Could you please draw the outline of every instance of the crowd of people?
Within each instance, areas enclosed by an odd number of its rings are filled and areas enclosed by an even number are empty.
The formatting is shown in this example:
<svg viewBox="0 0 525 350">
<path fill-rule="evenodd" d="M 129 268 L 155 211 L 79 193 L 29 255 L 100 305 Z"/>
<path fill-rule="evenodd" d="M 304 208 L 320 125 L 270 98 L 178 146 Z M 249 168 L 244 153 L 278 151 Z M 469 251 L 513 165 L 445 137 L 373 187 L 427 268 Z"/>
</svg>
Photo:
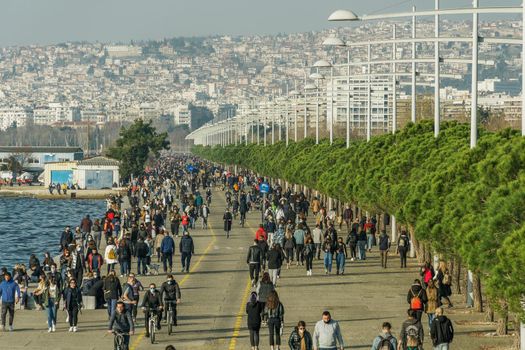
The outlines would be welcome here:
<svg viewBox="0 0 525 350">
<path fill-rule="evenodd" d="M 2 303 L 2 328 L 6 327 L 6 316 L 9 312 L 9 330 L 13 330 L 14 304 L 20 302 L 25 308 L 32 296 L 38 308 L 47 310 L 48 332 L 56 332 L 58 306 L 63 304 L 70 332 L 77 332 L 84 296 L 93 297 L 95 308 L 107 308 L 108 331 L 123 334 L 126 347 L 135 330 L 139 305 L 144 311 L 145 333 L 149 336 L 148 321 L 152 311 L 157 313 L 157 329 L 161 329 L 161 319 L 165 319 L 168 302 L 172 307 L 172 324 L 177 325 L 176 305 L 181 302 L 181 290 L 173 275 L 173 257 L 178 249 L 180 255 L 182 273 L 190 273 L 191 258 L 196 252 L 190 231 L 198 226 L 207 230 L 214 187 L 223 190 L 226 200 L 214 207 L 224 206 L 223 220 L 226 240 L 235 234 L 236 220 L 242 228 L 249 212 L 258 212 L 262 220 L 248 249 L 246 260 L 253 290 L 246 306 L 247 322 L 252 350 L 259 349 L 261 327 L 268 327 L 269 345 L 272 350 L 281 349 L 285 309 L 277 290 L 282 269 L 301 266 L 308 277 L 314 276 L 314 260 L 321 260 L 325 275 L 331 276 L 335 260 L 335 275 L 344 275 L 347 262 L 365 261 L 368 253 L 377 248 L 380 252 L 382 268 L 387 268 L 389 254 L 394 248 L 400 257 L 400 266 L 406 269 L 411 242 L 405 230 L 393 243 L 374 215 L 367 216 L 349 206 L 336 210 L 325 206 L 320 199 L 274 185 L 265 196 L 260 190 L 264 180 L 251 173 L 234 174 L 219 166 L 193 158 L 179 156 L 165 158 L 142 176 L 131 180 L 126 195 L 127 203 L 121 195 L 109 197 L 106 213 L 94 220 L 87 214 L 73 231 L 68 225 L 59 237 L 60 255 L 55 260 L 48 251 L 41 262 L 35 255 L 30 256 L 28 269 L 21 263 L 12 272 L 2 269 L 5 281 L 0 284 Z M 421 271 L 421 279 L 415 280 L 408 293 L 408 318 L 403 324 L 398 339 L 392 335 L 390 322 L 383 322 L 381 334 L 372 341 L 372 350 L 421 350 L 425 335 L 421 319 L 424 312 L 428 317 L 428 330 L 436 349 L 447 349 L 454 336 L 451 321 L 443 314 L 442 299 L 450 306 L 451 280 L 445 263 L 441 262 L 436 274 L 431 264 L 427 263 Z M 329 311 L 325 311 L 311 334 L 303 321 L 299 321 L 288 336 L 288 344 L 291 350 L 324 350 L 343 349 L 344 342 L 338 322 L 332 319 Z M 166 279 L 159 288 L 153 283 L 143 287 L 139 276 L 154 275 L 164 272 Z M 36 283 L 36 288 L 29 294 L 29 283 Z"/>
</svg>

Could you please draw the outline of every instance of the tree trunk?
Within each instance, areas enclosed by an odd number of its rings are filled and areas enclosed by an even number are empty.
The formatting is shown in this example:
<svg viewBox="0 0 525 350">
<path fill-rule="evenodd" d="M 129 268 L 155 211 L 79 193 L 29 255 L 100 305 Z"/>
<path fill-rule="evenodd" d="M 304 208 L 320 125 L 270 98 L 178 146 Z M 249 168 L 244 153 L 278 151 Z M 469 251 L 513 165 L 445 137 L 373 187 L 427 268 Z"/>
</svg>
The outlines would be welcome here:
<svg viewBox="0 0 525 350">
<path fill-rule="evenodd" d="M 416 239 L 415 234 L 415 230 L 413 226 L 409 224 L 408 228 L 410 239 L 412 242 L 416 257 L 419 264 L 423 264 L 425 259 L 425 251 L 424 244 L 421 243 Z"/>
<path fill-rule="evenodd" d="M 462 282 L 464 293 L 464 298 L 466 304 L 468 301 L 468 279 L 468 270 L 469 269 L 465 268 L 462 274 Z"/>
<path fill-rule="evenodd" d="M 486 314 L 485 319 L 488 322 L 495 322 L 495 317 L 494 310 L 492 304 L 493 303 L 489 300 L 487 300 Z"/>
<path fill-rule="evenodd" d="M 473 273 L 473 288 L 474 304 L 474 308 L 476 312 L 483 312 L 483 300 L 482 293 L 481 280 L 478 273 Z M 507 318 L 508 320 L 508 315 Z"/>
<path fill-rule="evenodd" d="M 453 280 L 454 292 L 459 295 L 462 293 L 461 282 L 461 272 L 462 274 L 461 267 L 461 261 L 457 258 L 456 257 L 453 264 L 454 268 L 453 272 L 455 273 L 451 276 L 453 276 Z"/>
<path fill-rule="evenodd" d="M 502 308 L 501 312 L 501 316 L 498 320 L 497 334 L 501 336 L 506 335 L 508 335 L 508 326 L 509 318 L 508 309 L 508 305 L 504 300 L 501 304 Z"/>
</svg>

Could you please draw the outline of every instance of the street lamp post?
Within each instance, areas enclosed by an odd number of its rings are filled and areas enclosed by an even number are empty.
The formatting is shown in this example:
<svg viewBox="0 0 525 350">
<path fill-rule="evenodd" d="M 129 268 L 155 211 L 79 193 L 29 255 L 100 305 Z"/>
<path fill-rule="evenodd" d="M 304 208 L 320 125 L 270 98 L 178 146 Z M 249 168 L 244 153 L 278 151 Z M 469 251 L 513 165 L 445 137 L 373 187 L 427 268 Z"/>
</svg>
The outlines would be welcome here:
<svg viewBox="0 0 525 350">
<path fill-rule="evenodd" d="M 435 0 L 435 8 L 436 12 L 435 19 L 435 35 L 436 39 L 435 44 L 435 64 L 434 91 L 434 133 L 435 137 L 438 137 L 440 130 L 440 76 L 440 65 L 439 30 L 439 13 L 438 15 L 439 7 L 439 0 Z"/>
<path fill-rule="evenodd" d="M 416 35 L 416 17 L 414 14 L 412 17 L 412 39 L 414 40 L 412 43 L 412 74 L 411 97 L 412 101 L 411 106 L 411 120 L 414 124 L 416 121 L 416 60 L 416 41 L 415 43 Z M 412 10 L 415 14 L 416 10 L 416 6 L 412 6 Z"/>
<path fill-rule="evenodd" d="M 396 23 L 393 24 L 392 33 L 393 36 L 392 57 L 393 60 L 392 65 L 393 80 L 392 89 L 392 133 L 395 134 L 397 127 L 397 78 L 396 74 L 397 66 L 396 64 L 397 54 L 396 35 L 397 37 L 396 28 Z"/>
</svg>

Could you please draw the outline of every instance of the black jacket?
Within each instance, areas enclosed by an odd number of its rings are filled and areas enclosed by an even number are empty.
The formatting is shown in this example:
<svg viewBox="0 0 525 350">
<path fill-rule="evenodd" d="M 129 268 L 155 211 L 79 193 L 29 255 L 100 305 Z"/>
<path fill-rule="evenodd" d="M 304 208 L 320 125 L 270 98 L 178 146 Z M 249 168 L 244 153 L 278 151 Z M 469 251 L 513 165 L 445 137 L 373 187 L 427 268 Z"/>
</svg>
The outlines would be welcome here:
<svg viewBox="0 0 525 350">
<path fill-rule="evenodd" d="M 268 263 L 268 269 L 277 269 L 281 267 L 282 265 L 283 257 L 281 252 L 275 249 L 271 249 L 268 253 L 267 255 Z"/>
<path fill-rule="evenodd" d="M 122 294 L 122 290 L 120 282 L 118 278 L 116 277 L 106 277 L 104 281 L 103 287 L 105 299 L 107 300 L 114 299 L 118 299 L 120 298 Z"/>
<path fill-rule="evenodd" d="M 69 309 L 72 307 L 77 306 L 79 309 L 82 305 L 82 297 L 80 288 L 76 287 L 77 288 L 70 288 L 68 287 L 64 292 L 64 299 L 66 308 Z"/>
<path fill-rule="evenodd" d="M 111 316 L 108 328 L 108 330 L 112 330 L 116 332 L 123 333 L 129 333 L 130 331 L 134 331 L 134 325 L 132 319 L 131 313 L 125 311 L 121 313 L 114 311 Z"/>
<path fill-rule="evenodd" d="M 261 323 L 261 316 L 264 310 L 263 305 L 261 302 L 257 301 L 254 303 L 248 302 L 246 305 L 247 320 L 247 324 L 248 328 L 253 329 L 260 329 Z"/>
<path fill-rule="evenodd" d="M 160 291 L 161 297 L 166 300 L 176 300 L 181 299 L 181 295 L 180 288 L 177 282 L 175 281 L 165 281 L 162 285 Z"/>
<path fill-rule="evenodd" d="M 432 340 L 434 346 L 445 343 L 451 343 L 453 339 L 454 335 L 454 331 L 451 320 L 444 316 L 438 316 L 432 322 L 430 331 Z"/>
<path fill-rule="evenodd" d="M 139 258 L 146 258 L 148 253 L 148 247 L 146 243 L 142 241 L 136 244 L 136 256 Z"/>
<path fill-rule="evenodd" d="M 423 304 L 423 307 L 428 301 L 428 299 L 425 291 L 421 286 L 417 284 L 413 284 L 409 290 L 407 294 L 407 300 L 408 304 L 411 304 L 412 297 L 419 296 Z"/>
<path fill-rule="evenodd" d="M 247 264 L 253 263 L 254 264 L 256 263 L 261 264 L 263 260 L 263 253 L 261 249 L 258 245 L 253 245 L 249 247 L 249 248 L 246 260 Z"/>
<path fill-rule="evenodd" d="M 160 292 L 156 290 L 152 293 L 151 293 L 149 289 L 144 295 L 141 307 L 144 307 L 148 309 L 156 309 L 160 306 L 163 306 L 163 303 Z"/>
<path fill-rule="evenodd" d="M 295 329 L 291 334 L 289 339 L 288 344 L 291 350 L 301 350 L 301 342 L 302 338 L 301 338 L 297 329 Z M 306 350 L 312 350 L 313 346 L 312 338 L 310 333 L 309 332 L 305 330 L 303 336 L 305 340 Z"/>
<path fill-rule="evenodd" d="M 191 237 L 188 235 L 184 235 L 181 239 L 179 243 L 179 249 L 181 253 L 189 253 L 194 254 L 194 245 L 192 237 Z"/>
</svg>

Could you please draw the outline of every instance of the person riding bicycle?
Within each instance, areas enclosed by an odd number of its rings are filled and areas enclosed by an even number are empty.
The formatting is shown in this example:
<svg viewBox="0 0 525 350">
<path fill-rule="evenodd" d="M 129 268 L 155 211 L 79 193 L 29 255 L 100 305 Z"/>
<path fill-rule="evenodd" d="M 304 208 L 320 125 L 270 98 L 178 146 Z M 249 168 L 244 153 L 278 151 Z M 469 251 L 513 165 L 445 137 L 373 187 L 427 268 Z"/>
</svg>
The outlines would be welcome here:
<svg viewBox="0 0 525 350">
<path fill-rule="evenodd" d="M 145 294 L 141 306 L 145 314 L 145 321 L 146 337 L 150 337 L 149 330 L 149 320 L 152 313 L 156 313 L 157 317 L 157 329 L 160 330 L 161 326 L 162 312 L 160 312 L 163 308 L 163 303 L 160 292 L 156 289 L 156 285 L 153 283 L 151 283 L 148 290 Z"/>
<path fill-rule="evenodd" d="M 171 274 L 167 274 L 167 279 L 162 285 L 160 291 L 161 296 L 165 303 L 166 307 L 164 310 L 164 316 L 167 320 L 167 315 L 168 305 L 171 304 L 172 308 L 172 317 L 173 317 L 172 321 L 173 325 L 177 326 L 177 310 L 176 305 L 180 303 L 181 297 L 181 293 L 179 285 Z"/>
<path fill-rule="evenodd" d="M 121 350 L 127 350 L 129 346 L 130 336 L 134 334 L 134 324 L 132 318 L 131 313 L 126 311 L 125 306 L 123 302 L 119 301 L 116 305 L 116 311 L 112 314 L 109 322 L 108 331 L 109 333 L 122 334 L 123 342 Z M 117 350 L 117 339 L 115 336 L 114 349 Z"/>
</svg>

